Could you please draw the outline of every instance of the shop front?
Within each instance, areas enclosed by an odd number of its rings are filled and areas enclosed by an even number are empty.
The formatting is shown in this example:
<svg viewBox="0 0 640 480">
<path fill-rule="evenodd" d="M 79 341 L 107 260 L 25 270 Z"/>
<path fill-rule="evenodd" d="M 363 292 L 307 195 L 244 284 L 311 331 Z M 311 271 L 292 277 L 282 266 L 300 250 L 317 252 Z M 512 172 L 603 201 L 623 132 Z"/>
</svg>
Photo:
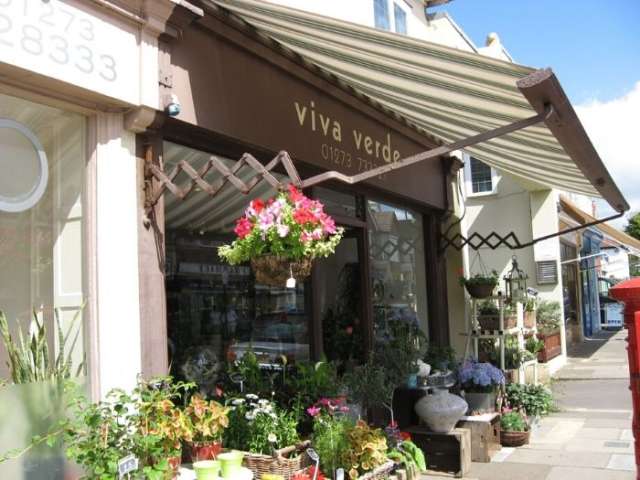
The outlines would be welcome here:
<svg viewBox="0 0 640 480">
<path fill-rule="evenodd" d="M 181 38 L 164 46 L 172 85 L 165 92 L 181 104 L 180 115 L 164 119 L 158 129 L 139 136 L 139 149 L 169 177 L 173 185 L 188 193 L 181 198 L 167 187 L 151 213 L 154 234 L 148 248 L 165 248 L 161 256 L 151 255 L 143 269 L 153 273 L 163 261 L 166 278 L 162 286 L 151 273 L 140 287 L 156 294 L 141 297 L 141 301 L 158 301 L 166 294 L 167 357 L 162 358 L 161 338 L 154 348 L 146 346 L 159 366 L 168 358 L 174 374 L 203 381 L 195 372 L 204 362 L 213 364 L 254 351 L 264 363 L 322 359 L 360 362 L 376 341 L 385 341 L 396 323 L 413 325 L 434 343 L 448 344 L 444 264 L 438 249 L 439 224 L 447 206 L 447 160 L 438 158 L 355 185 L 327 181 L 304 190 L 306 194 L 320 201 L 346 233 L 334 256 L 317 261 L 309 278 L 292 289 L 258 284 L 249 265 L 229 266 L 220 259 L 216 249 L 234 238 L 233 227 L 251 200 L 270 198 L 277 192 L 256 168 L 239 159 L 248 152 L 271 170 L 270 161 L 285 149 L 302 179 L 331 170 L 352 176 L 434 147 L 433 141 L 321 73 L 312 71 L 303 61 L 284 55 L 247 28 L 241 28 L 216 15 L 207 15 L 184 30 Z M 246 185 L 255 177 L 261 179 L 245 194 L 218 168 L 206 168 L 213 156 Z M 283 165 L 273 168 L 273 176 L 284 184 L 296 181 Z M 213 196 L 182 167 L 187 163 L 204 181 L 218 189 Z M 141 320 L 162 330 L 164 318 L 151 315 Z M 197 52 L 207 51 L 217 68 L 204 64 Z M 149 185 L 162 187 L 164 183 L 156 178 Z"/>
</svg>

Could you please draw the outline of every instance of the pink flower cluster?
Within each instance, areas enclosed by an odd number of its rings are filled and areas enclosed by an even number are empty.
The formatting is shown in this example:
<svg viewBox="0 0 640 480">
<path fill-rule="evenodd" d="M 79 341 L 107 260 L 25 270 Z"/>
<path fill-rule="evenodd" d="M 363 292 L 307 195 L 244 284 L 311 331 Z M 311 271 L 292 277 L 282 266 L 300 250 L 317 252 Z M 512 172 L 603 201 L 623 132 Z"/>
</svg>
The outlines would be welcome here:
<svg viewBox="0 0 640 480">
<path fill-rule="evenodd" d="M 346 397 L 338 397 L 336 398 L 323 398 L 311 406 L 306 409 L 307 413 L 312 417 L 317 417 L 322 414 L 326 414 L 332 416 L 337 413 L 347 413 L 349 409 L 346 404 Z"/>
<path fill-rule="evenodd" d="M 305 244 L 315 240 L 320 240 L 337 232 L 335 220 L 324 212 L 324 208 L 321 202 L 310 199 L 304 195 L 293 185 L 289 185 L 288 194 L 281 194 L 265 203 L 259 199 L 251 201 L 242 218 L 238 219 L 234 230 L 240 239 L 247 237 L 256 227 L 259 231 L 263 240 L 270 229 L 275 228 L 279 237 L 284 238 L 291 232 L 292 222 L 303 227 L 300 236 L 300 241 Z M 291 218 L 286 215 L 287 211 L 291 211 Z"/>
</svg>

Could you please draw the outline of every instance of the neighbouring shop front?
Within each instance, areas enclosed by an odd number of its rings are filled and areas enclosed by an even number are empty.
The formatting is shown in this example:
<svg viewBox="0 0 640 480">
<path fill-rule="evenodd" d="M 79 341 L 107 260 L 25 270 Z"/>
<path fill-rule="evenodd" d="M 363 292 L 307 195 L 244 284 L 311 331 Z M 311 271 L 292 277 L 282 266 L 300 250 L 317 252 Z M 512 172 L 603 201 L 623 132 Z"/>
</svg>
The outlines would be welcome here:
<svg viewBox="0 0 640 480">
<path fill-rule="evenodd" d="M 246 195 L 228 181 L 213 197 L 196 185 L 182 200 L 166 188 L 163 197 L 155 206 L 155 218 L 165 220 L 157 227 L 163 232 L 168 356 L 173 374 L 203 381 L 198 375 L 203 362 L 211 366 L 253 350 L 264 363 L 280 362 L 283 354 L 289 362 L 322 358 L 360 362 L 374 342 L 388 339 L 395 324 L 412 325 L 436 343 L 448 344 L 444 269 L 438 248 L 439 220 L 447 207 L 445 164 L 438 158 L 352 186 L 330 181 L 304 191 L 321 202 L 346 233 L 335 254 L 316 263 L 310 278 L 291 289 L 258 284 L 249 265 L 229 266 L 218 257 L 217 248 L 235 238 L 232 229 L 251 199 L 267 199 L 277 192 L 268 182 L 262 181 Z M 185 30 L 182 38 L 167 45 L 172 84 L 168 91 L 182 104 L 179 116 L 166 119 L 155 135 L 138 139 L 143 148 L 150 148 L 166 174 L 184 162 L 200 173 L 213 155 L 246 184 L 260 173 L 247 164 L 238 169 L 238 161 L 246 151 L 267 165 L 281 149 L 289 152 L 302 179 L 332 169 L 351 176 L 433 147 L 432 142 L 331 80 L 286 57 L 244 28 L 239 29 L 212 15 Z M 210 185 L 220 186 L 225 177 L 214 167 L 201 177 Z M 183 171 L 172 180 L 175 185 L 186 190 L 192 179 Z M 221 68 L 213 70 L 194 53 L 206 51 Z M 274 169 L 274 175 L 284 183 L 291 181 L 283 167 Z"/>
</svg>

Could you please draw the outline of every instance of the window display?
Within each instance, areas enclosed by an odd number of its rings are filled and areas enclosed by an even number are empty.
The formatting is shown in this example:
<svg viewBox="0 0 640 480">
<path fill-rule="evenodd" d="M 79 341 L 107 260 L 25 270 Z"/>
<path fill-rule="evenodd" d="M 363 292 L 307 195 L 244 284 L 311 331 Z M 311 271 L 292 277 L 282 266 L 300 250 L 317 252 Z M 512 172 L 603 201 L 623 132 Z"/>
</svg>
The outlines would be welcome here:
<svg viewBox="0 0 640 480">
<path fill-rule="evenodd" d="M 295 288 L 274 287 L 258 284 L 249 265 L 229 265 L 218 256 L 218 247 L 233 240 L 236 220 L 242 216 L 248 202 L 258 198 L 264 200 L 274 195 L 274 189 L 263 183 L 246 196 L 228 184 L 213 200 L 204 193 L 193 195 L 182 202 L 171 195 L 165 195 L 167 313 L 170 359 L 173 373 L 202 384 L 215 381 L 216 373 L 224 361 L 242 357 L 249 349 L 255 353 L 262 364 L 269 365 L 282 362 L 282 355 L 289 362 L 309 359 L 309 311 L 304 282 L 298 282 Z M 209 159 L 210 154 L 167 142 L 164 146 L 165 168 L 171 168 L 182 159 L 188 159 L 196 170 Z M 249 179 L 256 173 L 248 169 L 237 173 Z M 207 180 L 212 183 L 220 174 L 211 171 Z M 234 161 L 224 160 L 230 167 Z"/>
</svg>

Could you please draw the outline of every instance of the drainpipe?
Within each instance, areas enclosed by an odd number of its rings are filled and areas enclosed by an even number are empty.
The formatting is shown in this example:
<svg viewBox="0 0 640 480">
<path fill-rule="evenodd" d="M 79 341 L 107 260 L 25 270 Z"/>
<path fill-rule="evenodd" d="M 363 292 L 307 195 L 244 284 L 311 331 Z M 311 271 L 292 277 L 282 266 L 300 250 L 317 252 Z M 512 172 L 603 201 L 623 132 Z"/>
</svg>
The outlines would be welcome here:
<svg viewBox="0 0 640 480">
<path fill-rule="evenodd" d="M 621 283 L 611 288 L 609 292 L 612 297 L 619 301 L 624 302 L 625 306 L 624 315 L 625 326 L 628 331 L 627 345 L 630 379 L 630 388 L 632 396 L 633 412 L 632 426 L 635 444 L 636 472 L 636 479 L 640 480 L 640 277 L 637 277 Z"/>
</svg>

